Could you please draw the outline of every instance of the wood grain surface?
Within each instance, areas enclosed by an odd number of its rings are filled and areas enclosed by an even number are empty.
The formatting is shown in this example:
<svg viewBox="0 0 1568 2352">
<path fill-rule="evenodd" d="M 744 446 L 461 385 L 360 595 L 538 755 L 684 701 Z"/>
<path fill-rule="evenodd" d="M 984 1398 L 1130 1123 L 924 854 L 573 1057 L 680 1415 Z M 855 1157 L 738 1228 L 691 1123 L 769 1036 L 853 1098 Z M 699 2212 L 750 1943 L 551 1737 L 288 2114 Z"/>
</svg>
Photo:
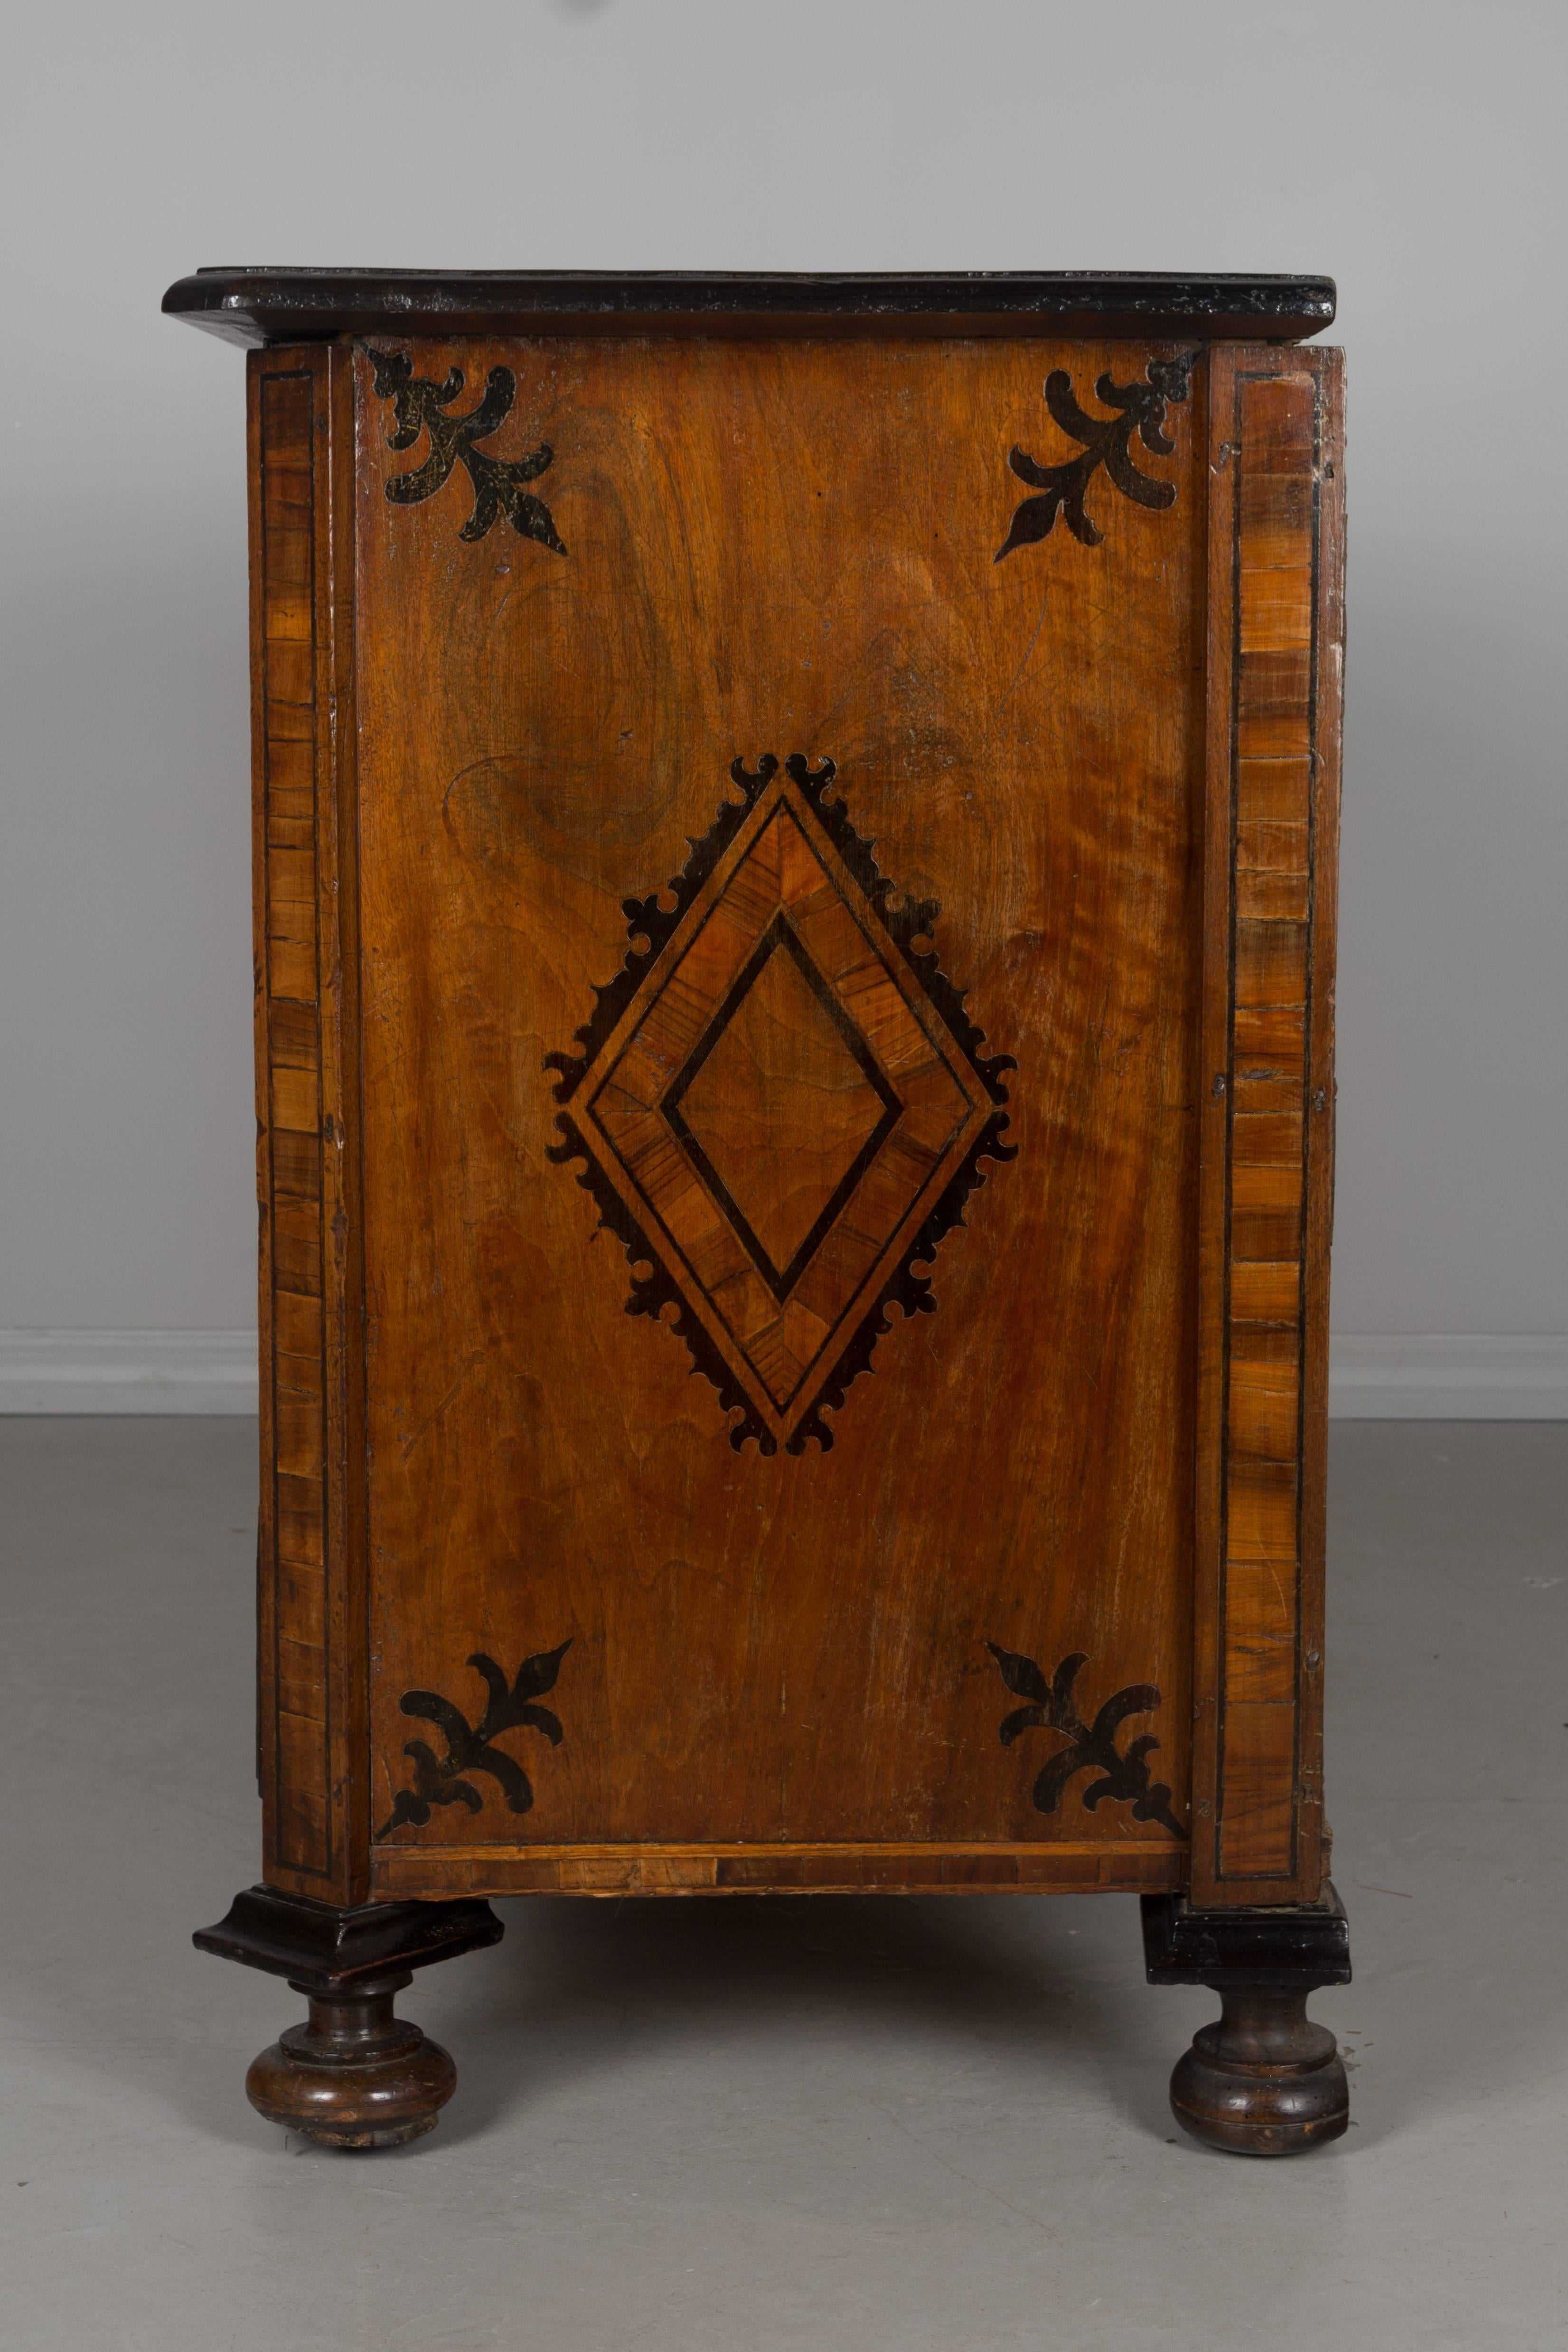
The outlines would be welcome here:
<svg viewBox="0 0 1568 2352">
<path fill-rule="evenodd" d="M 481 1886 L 492 1894 L 550 1894 L 594 1895 L 866 1892 L 1011 1893 L 1116 1891 L 1141 1893 L 1177 1887 L 1186 1882 L 1186 1843 L 1169 1840 L 1063 1841 L 1015 1845 L 997 1840 L 965 1846 L 932 1842 L 740 1847 L 638 1845 L 499 1851 L 495 1847 L 382 1847 L 374 1855 L 374 1884 L 392 1896 L 404 1886 L 423 1895 L 461 1895 Z"/>
<path fill-rule="evenodd" d="M 250 360 L 264 1402 L 260 1740 L 268 1885 L 339 1903 L 502 1893 L 1189 1888 L 1210 1906 L 1311 1900 L 1321 1880 L 1322 1578 L 1342 549 L 1340 354 L 1229 345 L 1183 366 L 1176 345 L 1070 340 L 625 340 L 596 335 L 277 348 Z M 1061 514 L 1032 541 L 1016 521 L 1024 488 L 1061 479 Z"/>
<path fill-rule="evenodd" d="M 412 1691 L 479 1718 L 478 1653 L 505 1671 L 570 1638 L 548 1702 L 565 1736 L 507 1735 L 533 1796 L 521 1820 L 494 1781 L 389 1833 L 377 1884 L 449 1885 L 440 1849 L 495 1848 L 496 1876 L 464 1864 L 463 1885 L 505 1885 L 505 1853 L 577 1843 L 1035 1842 L 1174 1847 L 1168 1831 L 1074 1780 L 1051 1814 L 1030 1794 L 1055 1740 L 998 1737 L 1014 1705 L 985 1643 L 1055 1667 L 1078 1652 L 1083 1715 L 1143 1685 L 1159 1696 L 1123 1729 L 1159 1739 L 1155 1770 L 1185 1810 L 1189 1699 L 1203 635 L 1201 399 L 1171 412 L 1175 456 L 1143 463 L 1176 491 L 1174 509 L 1150 511 L 1098 476 L 1087 502 L 1104 540 L 1091 549 L 1064 530 L 995 562 L 1019 492 L 1009 448 L 1072 457 L 1042 404 L 1044 374 L 1064 366 L 1085 403 L 1103 369 L 1126 384 L 1153 354 L 1128 345 L 619 343 L 418 344 L 419 377 L 465 373 L 456 416 L 503 366 L 518 388 L 493 455 L 554 454 L 535 478 L 567 555 L 499 528 L 465 543 L 475 497 L 461 469 L 416 504 L 386 494 L 427 452 L 392 453 L 369 358 L 359 365 L 358 624 L 374 1814 L 381 1823 L 413 1771 L 405 1746 L 444 1737 L 401 1706 Z M 834 791 L 898 892 L 941 901 L 934 946 L 992 1051 L 1010 1054 L 1010 1143 L 932 1264 L 936 1311 L 893 1326 L 831 1420 L 832 1451 L 732 1451 L 726 1413 L 672 1330 L 625 1312 L 632 1270 L 557 1145 L 547 1054 L 569 1049 L 628 950 L 623 902 L 658 890 L 736 794 L 730 762 L 798 751 L 837 763 Z M 743 1159 L 763 1100 L 818 1097 L 817 1145 L 831 1157 L 865 1104 L 857 1070 L 793 1011 L 762 1005 L 707 1118 Z M 790 1147 L 758 1213 L 789 1234 L 826 1179 L 819 1159 Z"/>
</svg>

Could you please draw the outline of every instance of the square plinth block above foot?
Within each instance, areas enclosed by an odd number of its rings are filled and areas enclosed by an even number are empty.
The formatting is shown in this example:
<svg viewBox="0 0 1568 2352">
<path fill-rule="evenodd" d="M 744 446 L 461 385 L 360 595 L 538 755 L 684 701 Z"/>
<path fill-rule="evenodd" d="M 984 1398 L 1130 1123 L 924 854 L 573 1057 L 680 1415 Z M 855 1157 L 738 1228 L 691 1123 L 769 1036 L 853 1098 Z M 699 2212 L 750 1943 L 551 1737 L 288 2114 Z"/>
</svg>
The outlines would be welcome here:
<svg viewBox="0 0 1568 2352">
<path fill-rule="evenodd" d="M 1239 2154 L 1281 2156 L 1301 2153 L 1343 2135 L 1349 2122 L 1347 2081 L 1333 2033 L 1306 2019 L 1306 2000 L 1312 1990 L 1351 1981 L 1347 1917 L 1335 1890 L 1327 1882 L 1318 1904 L 1198 1910 L 1183 1895 L 1157 1895 L 1142 1898 L 1145 1965 L 1151 1983 L 1206 1985 L 1222 1997 L 1222 2017 L 1200 2030 L 1173 2072 L 1172 2110 L 1185 2129 L 1209 2147 Z"/>
<path fill-rule="evenodd" d="M 482 1900 L 335 1906 L 257 1887 L 240 1894 L 223 1922 L 193 1937 L 196 1948 L 283 1977 L 308 2000 L 308 2021 L 290 2028 L 253 2063 L 246 2078 L 247 2096 L 261 2114 L 324 2145 L 358 2149 L 396 2145 L 428 2133 L 456 2086 L 455 2066 L 446 2051 L 393 2013 L 394 1996 L 411 1981 L 413 1969 L 497 1942 L 505 1930 Z"/>
</svg>

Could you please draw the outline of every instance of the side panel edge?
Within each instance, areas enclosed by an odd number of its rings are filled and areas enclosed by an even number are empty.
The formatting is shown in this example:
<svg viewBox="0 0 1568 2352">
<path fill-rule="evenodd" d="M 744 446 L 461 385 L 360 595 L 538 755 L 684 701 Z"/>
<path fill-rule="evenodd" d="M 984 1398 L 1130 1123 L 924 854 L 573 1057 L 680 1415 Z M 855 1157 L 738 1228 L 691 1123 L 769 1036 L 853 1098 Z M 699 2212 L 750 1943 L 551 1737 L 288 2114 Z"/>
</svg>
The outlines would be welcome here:
<svg viewBox="0 0 1568 2352">
<path fill-rule="evenodd" d="M 365 1892 L 362 1481 L 350 1485 L 350 1465 L 361 1455 L 362 1286 L 359 1269 L 357 1002 L 353 925 L 352 799 L 350 385 L 345 354 L 319 346 L 256 353 L 249 363 L 253 693 L 256 810 L 256 1042 L 261 1295 L 262 1483 L 258 1622 L 259 1759 L 264 1810 L 264 1873 L 269 1885 L 333 1902 L 355 1901 Z"/>
<path fill-rule="evenodd" d="M 1321 1780 L 1323 1531 L 1329 1230 L 1333 1176 L 1333 995 L 1342 652 L 1343 444 L 1340 352 L 1238 347 L 1210 353 L 1207 761 L 1199 1268 L 1200 1402 L 1196 1593 L 1193 1900 L 1208 1905 L 1314 1901 L 1322 1875 Z"/>
</svg>

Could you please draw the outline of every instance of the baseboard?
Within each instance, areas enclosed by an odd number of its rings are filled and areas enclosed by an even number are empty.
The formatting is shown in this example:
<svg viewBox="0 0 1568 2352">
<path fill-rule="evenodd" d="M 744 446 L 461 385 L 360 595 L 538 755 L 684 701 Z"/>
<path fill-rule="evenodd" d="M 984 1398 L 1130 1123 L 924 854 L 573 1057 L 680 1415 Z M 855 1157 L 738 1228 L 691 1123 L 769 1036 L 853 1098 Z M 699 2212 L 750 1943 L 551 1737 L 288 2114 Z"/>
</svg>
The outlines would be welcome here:
<svg viewBox="0 0 1568 2352">
<path fill-rule="evenodd" d="M 1335 1419 L 1555 1420 L 1568 1418 L 1568 1335 L 1469 1334 L 1335 1334 L 1331 1344 L 1330 1413 Z"/>
<path fill-rule="evenodd" d="M 0 1412 L 15 1414 L 254 1414 L 257 1409 L 256 1338 L 251 1330 L 0 1330 Z M 1568 1336 L 1341 1334 L 1332 1343 L 1330 1414 L 1340 1419 L 1568 1419 Z"/>
<path fill-rule="evenodd" d="M 13 1414 L 167 1414 L 254 1415 L 258 1410 L 256 1333 L 251 1330 L 106 1330 L 0 1329 L 0 1412 Z"/>
</svg>

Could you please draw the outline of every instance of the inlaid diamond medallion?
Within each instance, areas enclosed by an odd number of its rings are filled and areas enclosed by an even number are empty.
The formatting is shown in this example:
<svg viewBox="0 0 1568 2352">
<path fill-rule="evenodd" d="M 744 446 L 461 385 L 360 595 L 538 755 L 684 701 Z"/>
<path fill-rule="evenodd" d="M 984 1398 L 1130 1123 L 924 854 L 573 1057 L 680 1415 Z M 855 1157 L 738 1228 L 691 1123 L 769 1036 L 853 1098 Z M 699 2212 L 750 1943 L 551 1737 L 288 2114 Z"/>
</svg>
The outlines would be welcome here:
<svg viewBox="0 0 1568 2352">
<path fill-rule="evenodd" d="M 666 893 L 626 903 L 633 950 L 579 1036 L 582 1055 L 550 1055 L 559 1100 L 581 1107 L 557 1118 L 563 1139 L 549 1156 L 586 1163 L 580 1179 L 636 1266 L 629 1313 L 678 1309 L 674 1326 L 732 1415 L 731 1444 L 755 1436 L 764 1453 L 833 1443 L 822 1410 L 836 1409 L 887 1329 L 893 1303 L 908 1315 L 934 1305 L 926 1265 L 983 1176 L 978 1162 L 1015 1156 L 1002 1139 L 1009 1057 L 979 1055 L 981 1037 L 931 954 L 913 950 L 939 911 L 930 901 L 887 908 L 890 886 L 829 789 L 833 763 L 811 771 L 800 754 L 731 770 L 744 800 L 727 804 Z"/>
<path fill-rule="evenodd" d="M 783 912 L 776 918 L 661 1108 L 779 1300 L 788 1296 L 901 1114 L 901 1102 Z"/>
</svg>

